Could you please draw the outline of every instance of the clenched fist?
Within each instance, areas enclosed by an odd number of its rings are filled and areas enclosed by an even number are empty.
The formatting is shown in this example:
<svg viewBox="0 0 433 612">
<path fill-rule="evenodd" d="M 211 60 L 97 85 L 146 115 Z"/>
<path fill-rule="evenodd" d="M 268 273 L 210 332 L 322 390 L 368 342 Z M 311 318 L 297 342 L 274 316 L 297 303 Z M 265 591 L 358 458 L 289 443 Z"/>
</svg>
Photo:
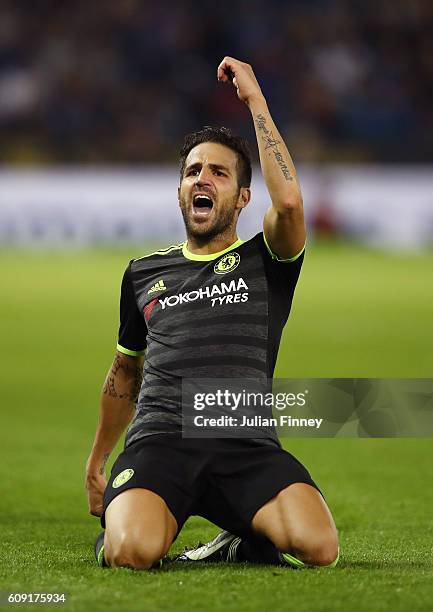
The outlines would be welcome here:
<svg viewBox="0 0 433 612">
<path fill-rule="evenodd" d="M 95 473 L 97 474 L 87 474 L 85 483 L 87 491 L 88 506 L 90 514 L 99 517 L 102 515 L 103 505 L 103 496 L 107 483 L 105 474 Z"/>
<path fill-rule="evenodd" d="M 219 65 L 217 71 L 217 79 L 222 82 L 232 82 L 237 91 L 238 98 L 244 102 L 249 106 L 254 99 L 263 99 L 264 97 L 258 82 L 250 65 L 228 56 L 226 56 Z"/>
</svg>

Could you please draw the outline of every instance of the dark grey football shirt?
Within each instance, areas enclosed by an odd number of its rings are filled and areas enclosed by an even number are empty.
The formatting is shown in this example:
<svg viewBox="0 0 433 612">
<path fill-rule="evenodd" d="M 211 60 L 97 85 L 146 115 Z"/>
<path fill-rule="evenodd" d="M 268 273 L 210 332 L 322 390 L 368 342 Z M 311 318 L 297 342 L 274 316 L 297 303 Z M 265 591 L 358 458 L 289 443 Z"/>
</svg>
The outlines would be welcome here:
<svg viewBox="0 0 433 612">
<path fill-rule="evenodd" d="M 239 240 L 223 251 L 209 255 L 197 255 L 189 252 L 185 243 L 167 248 L 130 262 L 122 281 L 120 313 L 120 325 L 117 349 L 128 355 L 137 356 L 146 352 L 143 381 L 137 403 L 135 416 L 127 432 L 125 446 L 151 434 L 180 432 L 182 424 L 181 411 L 181 378 L 230 378 L 264 380 L 273 376 L 282 332 L 290 311 L 293 296 L 303 260 L 303 249 L 296 257 L 283 261 L 270 251 L 262 232 L 247 241 Z M 273 442 L 277 440 L 275 434 L 269 434 Z"/>
</svg>

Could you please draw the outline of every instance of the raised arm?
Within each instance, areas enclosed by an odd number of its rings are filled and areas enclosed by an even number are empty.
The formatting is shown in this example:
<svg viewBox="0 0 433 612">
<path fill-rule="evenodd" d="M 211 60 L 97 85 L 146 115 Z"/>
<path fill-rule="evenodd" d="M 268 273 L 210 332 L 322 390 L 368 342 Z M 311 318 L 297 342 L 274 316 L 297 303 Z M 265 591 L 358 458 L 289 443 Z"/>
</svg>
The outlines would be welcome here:
<svg viewBox="0 0 433 612">
<path fill-rule="evenodd" d="M 131 420 L 134 413 L 134 405 L 138 395 L 142 381 L 144 356 L 135 357 L 126 355 L 117 351 L 115 357 L 107 376 L 101 394 L 99 419 L 92 449 L 86 465 L 86 486 L 90 513 L 96 516 L 102 515 L 102 505 L 103 495 L 107 482 L 105 474 L 105 466 L 110 455 L 117 442 Z"/>
<path fill-rule="evenodd" d="M 273 121 L 263 94 L 252 69 L 250 65 L 230 57 L 225 57 L 218 67 L 217 78 L 223 82 L 232 82 L 236 88 L 238 97 L 248 106 L 253 118 L 257 140 L 262 171 L 272 203 L 264 218 L 264 230 L 265 238 L 269 247 L 280 259 L 289 259 L 298 255 L 302 250 L 305 244 L 306 235 L 301 192 L 294 165 L 286 146 L 278 130 Z"/>
</svg>

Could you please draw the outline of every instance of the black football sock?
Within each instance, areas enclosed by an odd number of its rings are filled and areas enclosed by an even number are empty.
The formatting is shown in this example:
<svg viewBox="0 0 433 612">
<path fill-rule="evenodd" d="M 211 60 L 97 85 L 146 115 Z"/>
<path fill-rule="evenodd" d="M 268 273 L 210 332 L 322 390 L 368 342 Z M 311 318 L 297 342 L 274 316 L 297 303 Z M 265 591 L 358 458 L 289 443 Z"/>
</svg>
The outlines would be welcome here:
<svg viewBox="0 0 433 612">
<path fill-rule="evenodd" d="M 286 552 L 282 554 L 268 539 L 260 537 L 253 536 L 241 540 L 236 548 L 235 557 L 236 561 L 240 562 L 245 561 L 252 563 L 279 565 L 284 565 L 296 569 L 301 569 L 309 566 L 292 554 Z M 338 550 L 337 558 L 327 566 L 322 567 L 334 568 L 338 563 L 340 554 Z"/>
<path fill-rule="evenodd" d="M 277 548 L 273 545 L 271 541 L 266 538 L 258 536 L 250 536 L 247 538 L 242 538 L 236 549 L 236 560 L 241 562 L 246 561 L 251 563 L 266 564 L 281 564 L 281 555 Z"/>
</svg>

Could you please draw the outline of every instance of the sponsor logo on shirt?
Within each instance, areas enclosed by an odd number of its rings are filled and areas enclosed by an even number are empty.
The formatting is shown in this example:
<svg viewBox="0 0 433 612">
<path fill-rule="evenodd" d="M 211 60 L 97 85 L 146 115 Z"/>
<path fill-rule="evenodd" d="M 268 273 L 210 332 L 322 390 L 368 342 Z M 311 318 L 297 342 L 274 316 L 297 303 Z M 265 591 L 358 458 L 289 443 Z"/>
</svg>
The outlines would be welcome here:
<svg viewBox="0 0 433 612">
<path fill-rule="evenodd" d="M 201 287 L 196 290 L 166 297 L 158 300 L 163 311 L 167 307 L 171 307 L 186 303 L 204 299 L 210 299 L 212 308 L 216 305 L 231 304 L 245 302 L 248 300 L 248 286 L 242 277 L 236 280 L 234 279 L 228 283 L 222 282 L 211 286 Z"/>
<path fill-rule="evenodd" d="M 236 269 L 240 262 L 240 255 L 236 252 L 230 252 L 221 257 L 214 265 L 214 272 L 217 274 L 225 274 L 231 272 Z"/>
<path fill-rule="evenodd" d="M 158 298 L 154 298 L 144 307 L 143 311 L 146 322 L 149 321 L 150 317 L 155 306 L 158 302 Z"/>
</svg>

